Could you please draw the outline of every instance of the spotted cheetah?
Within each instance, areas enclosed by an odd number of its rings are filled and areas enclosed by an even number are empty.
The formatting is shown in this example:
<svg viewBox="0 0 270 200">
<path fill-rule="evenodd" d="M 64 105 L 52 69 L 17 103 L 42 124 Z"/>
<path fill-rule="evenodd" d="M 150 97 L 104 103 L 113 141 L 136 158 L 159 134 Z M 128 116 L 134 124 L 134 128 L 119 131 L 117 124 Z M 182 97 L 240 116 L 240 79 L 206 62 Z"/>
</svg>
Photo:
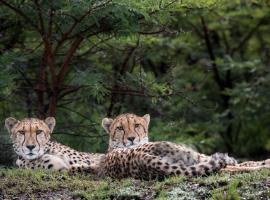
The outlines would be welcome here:
<svg viewBox="0 0 270 200">
<path fill-rule="evenodd" d="M 80 152 L 61 144 L 56 142 L 50 141 L 51 134 L 55 126 L 55 119 L 51 117 L 46 118 L 44 121 L 36 118 L 26 118 L 20 121 L 14 118 L 9 117 L 5 121 L 5 126 L 9 132 L 13 145 L 14 150 L 18 156 L 16 163 L 16 165 L 22 168 L 27 168 L 36 169 L 41 168 L 45 169 L 62 170 L 69 170 L 75 167 L 79 172 L 81 167 L 88 167 L 97 163 L 99 163 L 100 159 L 104 154 L 97 154 Z"/>
<path fill-rule="evenodd" d="M 217 153 L 210 156 L 204 155 L 182 145 L 178 145 L 170 142 L 148 142 L 148 127 L 150 120 L 150 115 L 145 115 L 142 117 L 129 113 L 120 115 L 114 119 L 104 118 L 102 121 L 102 126 L 109 134 L 109 144 L 108 153 L 101 159 L 101 163 L 99 165 L 99 171 L 102 175 L 109 176 L 113 178 L 120 178 L 131 177 L 148 180 L 151 179 L 161 179 L 168 176 L 182 175 L 189 176 L 205 175 L 224 168 L 228 164 L 234 164 L 236 161 L 225 154 Z"/>
<path fill-rule="evenodd" d="M 134 148 L 149 142 L 148 135 L 148 128 L 150 120 L 150 115 L 143 116 L 144 122 L 141 117 L 134 114 L 123 114 L 115 118 L 115 120 L 107 118 L 103 119 L 102 124 L 104 128 L 110 135 L 109 148 L 109 152 L 114 149 L 125 148 Z M 214 157 L 199 153 L 188 147 L 182 144 L 175 144 L 168 142 L 157 142 L 149 153 L 159 156 L 173 163 L 178 162 L 182 162 L 183 165 L 188 166 L 208 162 Z M 225 171 L 236 172 L 247 171 L 251 171 L 258 170 L 264 168 L 270 168 L 270 159 L 262 161 L 248 161 L 241 163 L 237 164 L 237 161 L 226 154 L 219 154 L 219 153 L 215 155 L 223 156 L 228 166 L 220 170 Z M 144 123 L 145 120 L 148 123 Z"/>
</svg>

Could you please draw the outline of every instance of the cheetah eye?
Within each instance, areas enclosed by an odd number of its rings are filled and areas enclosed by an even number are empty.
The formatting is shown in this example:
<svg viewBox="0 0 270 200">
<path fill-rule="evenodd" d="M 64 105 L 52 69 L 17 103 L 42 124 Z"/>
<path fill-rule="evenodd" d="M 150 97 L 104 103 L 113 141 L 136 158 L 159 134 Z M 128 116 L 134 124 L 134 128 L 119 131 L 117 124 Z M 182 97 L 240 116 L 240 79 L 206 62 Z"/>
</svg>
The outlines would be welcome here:
<svg viewBox="0 0 270 200">
<path fill-rule="evenodd" d="M 124 130 L 122 126 L 118 126 L 120 127 L 117 127 L 117 129 L 122 131 L 123 130 Z"/>
<path fill-rule="evenodd" d="M 140 125 L 141 124 L 135 124 L 135 128 L 138 128 Z"/>
<path fill-rule="evenodd" d="M 38 135 L 42 133 L 42 130 L 36 130 L 36 134 Z"/>
<path fill-rule="evenodd" d="M 25 131 L 21 130 L 17 132 L 21 133 L 19 134 L 25 135 Z"/>
</svg>

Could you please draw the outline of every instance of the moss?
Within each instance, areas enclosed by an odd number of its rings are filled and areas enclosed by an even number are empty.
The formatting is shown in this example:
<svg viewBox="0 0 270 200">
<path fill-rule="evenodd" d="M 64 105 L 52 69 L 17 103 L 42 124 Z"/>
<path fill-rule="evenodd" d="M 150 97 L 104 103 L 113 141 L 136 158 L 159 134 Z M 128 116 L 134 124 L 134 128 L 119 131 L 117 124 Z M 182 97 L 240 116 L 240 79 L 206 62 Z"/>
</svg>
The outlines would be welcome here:
<svg viewBox="0 0 270 200">
<path fill-rule="evenodd" d="M 187 178 L 185 177 L 174 177 L 166 179 L 162 181 L 143 181 L 131 179 L 113 180 L 109 178 L 103 179 L 88 175 L 82 174 L 71 176 L 66 173 L 39 170 L 15 169 L 0 169 L 0 199 L 11 199 L 19 197 L 23 199 L 86 199 L 175 199 L 259 199 L 257 198 L 265 199 L 269 198 L 269 192 L 266 182 L 270 174 L 270 170 L 262 170 L 250 173 L 233 174 L 225 173 L 216 174 L 206 177 Z"/>
</svg>

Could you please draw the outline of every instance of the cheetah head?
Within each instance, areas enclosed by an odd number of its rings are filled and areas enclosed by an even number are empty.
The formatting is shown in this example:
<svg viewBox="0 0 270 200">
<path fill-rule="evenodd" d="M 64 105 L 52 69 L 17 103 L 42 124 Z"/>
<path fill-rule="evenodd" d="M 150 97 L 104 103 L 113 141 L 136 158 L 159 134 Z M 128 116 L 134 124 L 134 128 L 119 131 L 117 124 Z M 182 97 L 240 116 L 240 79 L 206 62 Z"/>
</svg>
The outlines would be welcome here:
<svg viewBox="0 0 270 200">
<path fill-rule="evenodd" d="M 45 150 L 46 144 L 50 138 L 50 134 L 51 134 L 55 125 L 55 118 L 51 117 L 46 118 L 44 121 L 36 118 L 26 118 L 20 121 L 14 118 L 10 117 L 5 120 L 5 126 L 9 132 L 13 145 L 15 151 L 17 155 L 21 156 L 25 159 L 29 159 L 30 160 L 35 159 L 41 156 L 45 153 L 46 149 Z"/>
<path fill-rule="evenodd" d="M 105 130 L 109 133 L 109 151 L 110 151 L 117 148 L 132 148 L 145 143 L 148 142 L 148 127 L 150 120 L 150 116 L 151 115 L 147 114 L 142 117 L 141 117 L 134 114 L 125 113 L 127 114 L 122 114 L 118 116 L 114 119 L 108 118 L 104 118 L 102 121 L 102 125 Z"/>
</svg>

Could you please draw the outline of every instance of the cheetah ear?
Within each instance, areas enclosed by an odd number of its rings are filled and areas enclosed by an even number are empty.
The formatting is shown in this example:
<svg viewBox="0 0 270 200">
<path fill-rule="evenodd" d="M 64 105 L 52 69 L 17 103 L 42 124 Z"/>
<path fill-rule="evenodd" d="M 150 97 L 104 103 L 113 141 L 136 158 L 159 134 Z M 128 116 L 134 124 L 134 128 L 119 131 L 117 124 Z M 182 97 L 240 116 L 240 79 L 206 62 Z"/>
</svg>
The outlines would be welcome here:
<svg viewBox="0 0 270 200">
<path fill-rule="evenodd" d="M 17 119 L 10 117 L 8 118 L 6 118 L 5 121 L 5 126 L 9 132 L 10 134 L 12 129 L 19 121 Z"/>
<path fill-rule="evenodd" d="M 52 133 L 56 123 L 56 121 L 54 117 L 47 117 L 44 121 L 46 125 L 47 125 L 50 130 L 50 133 Z"/>
<path fill-rule="evenodd" d="M 111 123 L 112 125 L 113 119 L 109 118 L 104 118 L 102 121 L 102 127 L 107 131 L 105 132 L 110 133 L 110 130 L 109 130 Z"/>
<path fill-rule="evenodd" d="M 150 115 L 149 114 L 145 114 L 143 117 L 146 122 L 148 128 L 150 121 Z"/>
</svg>

